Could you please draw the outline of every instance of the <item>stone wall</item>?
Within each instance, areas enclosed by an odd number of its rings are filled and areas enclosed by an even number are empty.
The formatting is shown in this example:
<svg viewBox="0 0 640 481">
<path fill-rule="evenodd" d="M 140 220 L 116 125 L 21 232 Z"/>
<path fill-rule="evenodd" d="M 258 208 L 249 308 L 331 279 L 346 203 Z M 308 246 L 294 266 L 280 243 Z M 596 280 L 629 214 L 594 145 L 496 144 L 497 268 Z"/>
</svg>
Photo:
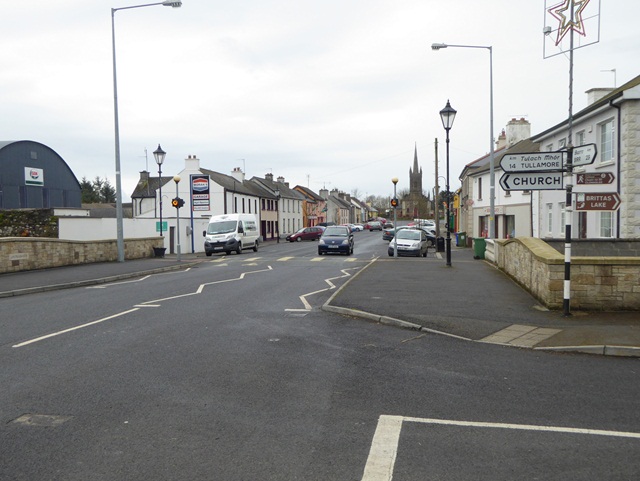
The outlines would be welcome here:
<svg viewBox="0 0 640 481">
<path fill-rule="evenodd" d="M 571 308 L 579 310 L 640 310 L 640 257 L 571 256 Z M 495 240 L 495 261 L 497 266 L 525 288 L 545 306 L 554 309 L 562 309 L 564 294 L 564 255 L 540 239 L 523 237 L 510 240 Z"/>
<path fill-rule="evenodd" d="M 56 216 L 54 216 L 53 209 L 18 209 L 14 210 L 0 210 L 0 237 L 35 237 L 58 238 L 58 221 Z"/>
<path fill-rule="evenodd" d="M 578 256 L 597 257 L 607 256 L 608 257 L 640 257 L 640 239 L 572 239 L 571 244 L 572 255 Z M 564 254 L 565 239 L 544 239 L 545 242 L 562 254 Z"/>
<path fill-rule="evenodd" d="M 0 273 L 13 272 L 99 262 L 118 261 L 116 240 L 78 241 L 29 237 L 11 238 L 0 238 Z M 150 257 L 154 256 L 154 247 L 162 247 L 163 238 L 158 237 L 149 238 L 125 239 L 124 243 L 125 253 L 125 259 L 134 259 Z"/>
</svg>

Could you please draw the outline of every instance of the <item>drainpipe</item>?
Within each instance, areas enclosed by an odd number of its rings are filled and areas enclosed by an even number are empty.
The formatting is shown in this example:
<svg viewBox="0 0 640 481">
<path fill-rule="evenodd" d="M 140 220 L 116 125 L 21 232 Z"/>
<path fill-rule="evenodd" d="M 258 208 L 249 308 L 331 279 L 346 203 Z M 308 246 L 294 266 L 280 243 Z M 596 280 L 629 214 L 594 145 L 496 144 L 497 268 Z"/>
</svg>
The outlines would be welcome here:
<svg viewBox="0 0 640 481">
<path fill-rule="evenodd" d="M 621 132 L 622 128 L 621 121 L 621 107 L 613 102 L 613 98 L 609 103 L 611 107 L 615 108 L 617 111 L 617 127 L 616 132 L 617 140 L 616 138 L 617 146 L 616 152 L 617 162 L 617 174 L 616 178 L 617 190 L 618 194 L 621 195 Z M 620 207 L 616 212 L 616 238 L 620 239 L 620 232 L 621 228 L 620 224 L 621 220 Z"/>
</svg>

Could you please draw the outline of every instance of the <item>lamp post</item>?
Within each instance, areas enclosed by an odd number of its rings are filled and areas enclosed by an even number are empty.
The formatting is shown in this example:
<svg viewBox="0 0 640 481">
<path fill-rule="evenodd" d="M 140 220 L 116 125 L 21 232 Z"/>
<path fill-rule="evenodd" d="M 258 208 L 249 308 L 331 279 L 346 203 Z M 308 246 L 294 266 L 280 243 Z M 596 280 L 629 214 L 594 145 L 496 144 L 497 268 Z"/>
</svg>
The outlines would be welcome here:
<svg viewBox="0 0 640 481">
<path fill-rule="evenodd" d="M 125 259 L 124 248 L 123 217 L 122 196 L 120 150 L 119 125 L 118 106 L 117 85 L 116 62 L 115 25 L 115 11 L 159 5 L 168 6 L 175 8 L 182 6 L 182 1 L 174 1 L 166 0 L 162 2 L 116 8 L 111 8 L 112 44 L 113 74 L 114 110 L 115 151 L 116 196 L 116 214 L 117 236 L 117 253 L 119 262 L 124 262 Z"/>
<path fill-rule="evenodd" d="M 279 228 L 280 213 L 279 215 L 280 210 L 279 207 L 280 209 L 279 201 L 280 203 L 281 194 L 279 189 L 274 189 L 274 193 L 276 197 L 276 213 L 277 211 L 276 229 L 277 243 L 281 242 L 280 241 Z"/>
<path fill-rule="evenodd" d="M 180 232 L 180 224 L 179 220 L 180 218 L 179 205 L 176 209 L 176 219 L 177 241 L 177 261 L 180 262 L 181 260 L 181 255 Z M 181 179 L 179 175 L 175 175 L 173 178 L 176 186 L 176 199 L 180 198 L 179 197 L 179 189 L 178 185 Z"/>
<path fill-rule="evenodd" d="M 446 236 L 446 265 L 451 266 L 451 241 L 450 204 L 450 188 L 449 165 L 449 132 L 453 124 L 457 111 L 452 108 L 448 100 L 446 105 L 440 112 L 441 119 L 446 133 L 446 180 L 447 202 L 447 214 L 446 223 L 447 227 Z"/>
<path fill-rule="evenodd" d="M 161 168 L 165 158 L 166 152 L 162 150 L 162 149 L 159 143 L 158 147 L 153 153 L 155 160 L 158 166 L 159 188 L 159 226 L 160 236 L 163 237 L 162 212 L 163 205 L 162 202 L 162 180 L 161 175 L 162 173 Z"/>
<path fill-rule="evenodd" d="M 394 258 L 398 258 L 397 247 L 397 239 L 395 233 L 396 235 L 398 231 L 397 224 L 397 206 L 393 204 L 394 226 Z M 394 176 L 391 180 L 394 186 L 394 196 L 393 198 L 395 202 L 397 199 L 396 187 L 398 182 L 398 178 Z"/>
<path fill-rule="evenodd" d="M 494 151 L 494 138 L 493 127 L 494 123 L 493 94 L 493 71 L 492 50 L 492 46 L 458 45 L 452 45 L 441 43 L 435 43 L 430 47 L 434 50 L 438 50 L 449 47 L 460 48 L 488 49 L 490 60 L 490 123 L 489 127 L 490 133 L 490 207 L 489 230 L 489 234 L 488 238 L 495 239 L 495 175 L 494 160 L 495 156 Z"/>
</svg>

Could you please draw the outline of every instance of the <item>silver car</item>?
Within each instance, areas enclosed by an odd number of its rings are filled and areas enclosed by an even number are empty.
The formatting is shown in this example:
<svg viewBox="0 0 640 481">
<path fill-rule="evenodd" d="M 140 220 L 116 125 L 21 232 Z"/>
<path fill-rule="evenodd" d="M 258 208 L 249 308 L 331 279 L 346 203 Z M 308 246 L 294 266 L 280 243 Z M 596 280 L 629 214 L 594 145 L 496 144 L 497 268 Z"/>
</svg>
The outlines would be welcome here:
<svg viewBox="0 0 640 481">
<path fill-rule="evenodd" d="M 426 257 L 429 245 L 429 240 L 426 232 L 422 229 L 406 228 L 397 231 L 396 236 L 390 242 L 388 248 L 388 256 L 394 256 L 394 249 L 397 248 L 397 252 L 399 256 L 418 256 Z"/>
</svg>

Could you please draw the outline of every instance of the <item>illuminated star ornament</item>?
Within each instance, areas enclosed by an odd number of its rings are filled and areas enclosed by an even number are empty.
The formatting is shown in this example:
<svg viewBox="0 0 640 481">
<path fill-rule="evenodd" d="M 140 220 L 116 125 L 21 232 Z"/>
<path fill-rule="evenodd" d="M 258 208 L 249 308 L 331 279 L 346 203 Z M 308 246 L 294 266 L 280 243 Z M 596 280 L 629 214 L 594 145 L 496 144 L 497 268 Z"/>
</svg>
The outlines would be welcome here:
<svg viewBox="0 0 640 481">
<path fill-rule="evenodd" d="M 583 36 L 586 35 L 582 14 L 590 0 L 563 0 L 563 2 L 548 9 L 548 11 L 552 16 L 558 20 L 560 24 L 555 45 L 559 45 L 565 35 L 571 30 Z M 573 10 L 573 16 L 571 13 Z"/>
</svg>

